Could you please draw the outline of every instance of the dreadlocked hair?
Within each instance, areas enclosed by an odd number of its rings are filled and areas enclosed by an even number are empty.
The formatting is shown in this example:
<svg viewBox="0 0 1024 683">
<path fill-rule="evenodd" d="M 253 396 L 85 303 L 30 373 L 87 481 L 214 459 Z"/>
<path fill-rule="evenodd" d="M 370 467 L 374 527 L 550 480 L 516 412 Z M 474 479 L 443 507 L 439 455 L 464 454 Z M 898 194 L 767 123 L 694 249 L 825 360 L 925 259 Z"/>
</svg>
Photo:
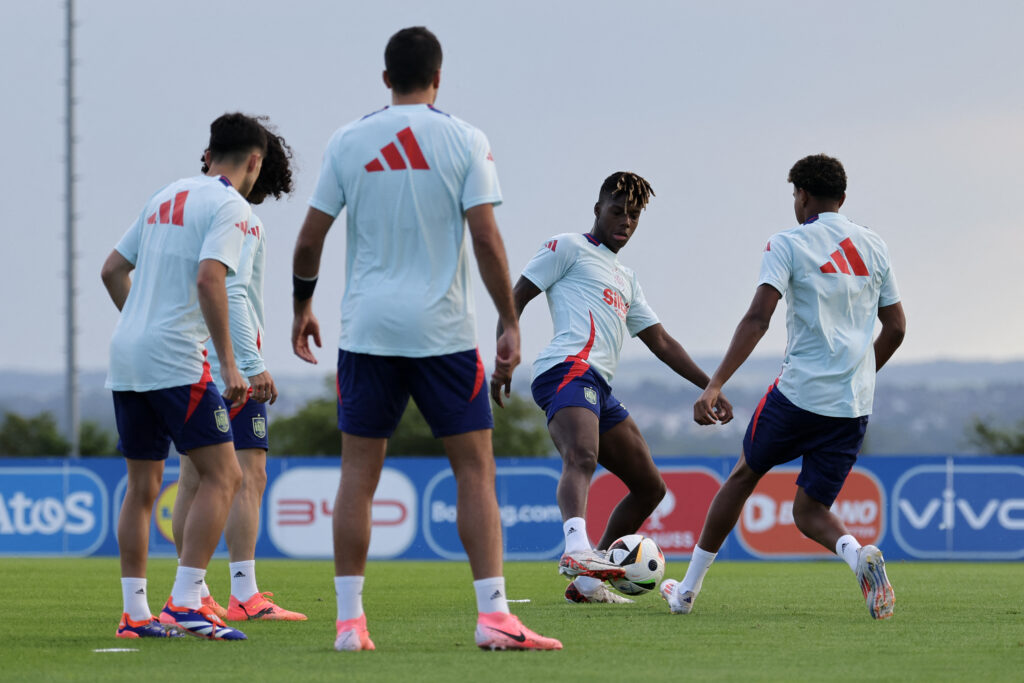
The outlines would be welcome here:
<svg viewBox="0 0 1024 683">
<path fill-rule="evenodd" d="M 633 204 L 644 210 L 649 200 L 655 194 L 649 182 L 642 177 L 632 172 L 619 171 L 612 174 L 605 179 L 600 189 L 599 199 L 625 194 L 627 204 Z"/>
</svg>

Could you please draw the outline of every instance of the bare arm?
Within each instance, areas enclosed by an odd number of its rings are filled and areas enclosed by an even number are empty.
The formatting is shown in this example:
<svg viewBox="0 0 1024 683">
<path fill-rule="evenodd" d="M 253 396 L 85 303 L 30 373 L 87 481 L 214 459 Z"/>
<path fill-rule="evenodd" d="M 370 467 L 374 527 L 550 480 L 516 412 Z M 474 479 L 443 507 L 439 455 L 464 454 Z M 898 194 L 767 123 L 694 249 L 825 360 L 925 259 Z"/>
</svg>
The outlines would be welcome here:
<svg viewBox="0 0 1024 683">
<path fill-rule="evenodd" d="M 131 288 L 131 281 L 130 274 L 135 266 L 130 262 L 119 252 L 115 249 L 110 254 L 101 269 L 101 278 L 111 298 L 118 310 L 122 310 Z"/>
<path fill-rule="evenodd" d="M 494 372 L 491 379 L 493 397 L 493 387 L 495 382 L 508 386 L 513 372 L 520 361 L 520 338 L 518 320 L 514 306 L 506 252 L 494 215 L 493 204 L 482 204 L 466 210 L 466 217 L 481 277 L 497 311 L 501 332 L 498 338 Z"/>
<path fill-rule="evenodd" d="M 736 329 L 725 356 L 714 373 L 703 393 L 694 406 L 694 418 L 697 423 L 707 425 L 719 421 L 714 411 L 714 407 L 723 386 L 749 356 L 768 329 L 771 318 L 782 295 L 773 287 L 763 283 L 757 289 L 748 311 L 741 320 Z"/>
<path fill-rule="evenodd" d="M 311 279 L 318 275 L 321 256 L 326 236 L 334 221 L 334 217 L 311 207 L 307 214 L 297 239 L 293 259 L 293 274 L 302 278 Z M 312 311 L 312 297 L 302 301 L 293 300 L 293 322 L 291 339 L 294 353 L 303 360 L 312 364 L 318 363 L 308 343 L 311 335 L 317 348 L 321 347 L 319 324 Z"/>
<path fill-rule="evenodd" d="M 643 330 L 637 335 L 653 353 L 660 360 L 685 379 L 702 389 L 706 388 L 709 382 L 709 378 L 693 360 L 679 342 L 670 335 L 661 324 L 657 323 Z M 718 418 L 723 424 L 729 422 L 732 418 L 732 406 L 723 396 L 719 395 L 718 404 L 715 411 Z"/>
<path fill-rule="evenodd" d="M 528 279 L 521 276 L 513 289 L 513 300 L 515 316 L 517 321 L 528 303 L 542 292 Z M 491 384 L 491 397 L 498 405 L 503 407 L 502 388 L 504 388 L 504 396 L 509 397 L 511 392 L 511 375 L 507 377 L 492 377 Z M 497 325 L 497 339 L 501 339 L 504 331 L 504 327 L 500 319 Z"/>
<path fill-rule="evenodd" d="M 245 399 L 248 385 L 236 366 L 230 334 L 228 298 L 226 288 L 227 267 L 219 261 L 212 259 L 205 259 L 200 262 L 197 280 L 198 297 L 199 303 L 221 365 L 221 375 L 225 385 L 224 398 L 234 404 L 239 403 Z"/>
<path fill-rule="evenodd" d="M 906 327 L 906 319 L 901 302 L 878 309 L 878 317 L 882 324 L 882 328 L 874 343 L 874 350 L 876 362 L 876 372 L 881 369 L 892 356 L 904 339 Z"/>
</svg>

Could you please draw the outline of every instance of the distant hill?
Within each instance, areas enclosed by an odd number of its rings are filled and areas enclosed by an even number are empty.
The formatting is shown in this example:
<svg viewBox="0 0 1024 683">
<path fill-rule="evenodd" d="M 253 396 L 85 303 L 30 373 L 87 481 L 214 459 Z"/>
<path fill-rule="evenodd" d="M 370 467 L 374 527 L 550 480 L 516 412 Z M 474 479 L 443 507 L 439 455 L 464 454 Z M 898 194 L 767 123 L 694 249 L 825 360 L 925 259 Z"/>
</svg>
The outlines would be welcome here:
<svg viewBox="0 0 1024 683">
<path fill-rule="evenodd" d="M 889 364 L 878 377 L 876 400 L 864 451 L 877 454 L 971 453 L 977 450 L 966 438 L 967 427 L 975 415 L 1001 426 L 1012 426 L 1024 417 L 1024 360 L 1007 362 L 947 361 Z M 692 404 L 700 393 L 653 357 L 623 358 L 612 386 L 616 396 L 626 404 L 655 454 L 736 454 L 752 411 L 779 370 L 780 359 L 752 358 L 725 387 L 737 414 L 730 426 L 700 427 L 692 421 Z M 0 370 L 0 415 L 12 411 L 27 417 L 49 410 L 62 425 L 65 419 L 64 376 L 58 373 L 32 373 L 15 370 Z M 281 397 L 271 410 L 271 417 L 291 415 L 312 398 L 333 395 L 333 377 L 275 376 Z M 103 388 L 105 373 L 90 371 L 79 375 L 81 419 L 95 421 L 111 431 L 115 430 L 110 392 Z M 517 375 L 512 389 L 529 396 L 529 364 L 525 364 Z M 718 358 L 697 358 L 697 362 L 709 372 L 718 363 Z"/>
</svg>

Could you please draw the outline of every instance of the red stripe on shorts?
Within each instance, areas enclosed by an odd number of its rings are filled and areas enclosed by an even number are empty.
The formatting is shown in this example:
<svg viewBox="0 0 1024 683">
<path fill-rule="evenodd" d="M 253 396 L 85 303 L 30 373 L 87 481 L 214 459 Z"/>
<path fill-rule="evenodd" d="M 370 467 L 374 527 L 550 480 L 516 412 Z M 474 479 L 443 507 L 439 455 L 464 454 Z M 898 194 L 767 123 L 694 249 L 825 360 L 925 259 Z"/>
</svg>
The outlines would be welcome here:
<svg viewBox="0 0 1024 683">
<path fill-rule="evenodd" d="M 756 431 L 757 423 L 761 412 L 771 391 L 778 385 L 778 377 L 773 384 L 768 389 L 764 396 L 763 396 L 756 409 L 753 418 L 753 422 L 751 432 L 751 443 L 753 443 L 754 435 Z"/>
</svg>

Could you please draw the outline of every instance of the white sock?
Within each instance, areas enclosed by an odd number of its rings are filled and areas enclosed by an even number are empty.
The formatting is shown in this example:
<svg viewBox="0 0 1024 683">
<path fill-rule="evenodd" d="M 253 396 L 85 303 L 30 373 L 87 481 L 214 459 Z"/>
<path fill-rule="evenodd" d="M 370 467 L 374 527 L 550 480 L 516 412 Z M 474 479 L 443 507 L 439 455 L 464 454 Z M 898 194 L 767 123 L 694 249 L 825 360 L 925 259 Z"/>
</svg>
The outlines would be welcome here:
<svg viewBox="0 0 1024 683">
<path fill-rule="evenodd" d="M 578 576 L 573 579 L 573 582 L 577 589 L 585 596 L 591 596 L 597 591 L 603 582 L 602 580 L 593 577 L 583 576 Z"/>
<path fill-rule="evenodd" d="M 494 612 L 509 613 L 504 577 L 498 577 L 476 580 L 473 583 L 479 613 L 490 613 Z"/>
<path fill-rule="evenodd" d="M 344 621 L 357 618 L 363 614 L 362 593 L 365 577 L 361 576 L 334 576 L 337 605 L 337 621 Z"/>
<path fill-rule="evenodd" d="M 206 570 L 179 565 L 172 591 L 172 600 L 175 606 L 197 609 L 201 606 L 201 588 L 205 581 Z"/>
<path fill-rule="evenodd" d="M 229 571 L 231 579 L 231 595 L 241 602 L 245 602 L 258 592 L 255 576 L 254 564 L 254 560 L 235 562 L 229 563 Z"/>
<path fill-rule="evenodd" d="M 123 605 L 123 611 L 134 621 L 149 621 L 152 615 L 148 605 L 146 586 L 147 586 L 147 578 L 129 578 L 121 578 Z"/>
<path fill-rule="evenodd" d="M 851 534 L 847 534 L 840 537 L 836 544 L 836 554 L 845 561 L 853 572 L 856 573 L 858 561 L 858 551 L 862 546 Z"/>
<path fill-rule="evenodd" d="M 563 524 L 563 530 L 565 538 L 565 553 L 593 549 L 587 534 L 586 523 L 584 519 L 580 517 L 576 517 L 566 520 Z"/>
<path fill-rule="evenodd" d="M 687 591 L 692 591 L 696 596 L 700 592 L 703 580 L 718 553 L 709 553 L 698 546 L 695 546 L 685 575 L 677 590 L 680 595 Z"/>
</svg>

